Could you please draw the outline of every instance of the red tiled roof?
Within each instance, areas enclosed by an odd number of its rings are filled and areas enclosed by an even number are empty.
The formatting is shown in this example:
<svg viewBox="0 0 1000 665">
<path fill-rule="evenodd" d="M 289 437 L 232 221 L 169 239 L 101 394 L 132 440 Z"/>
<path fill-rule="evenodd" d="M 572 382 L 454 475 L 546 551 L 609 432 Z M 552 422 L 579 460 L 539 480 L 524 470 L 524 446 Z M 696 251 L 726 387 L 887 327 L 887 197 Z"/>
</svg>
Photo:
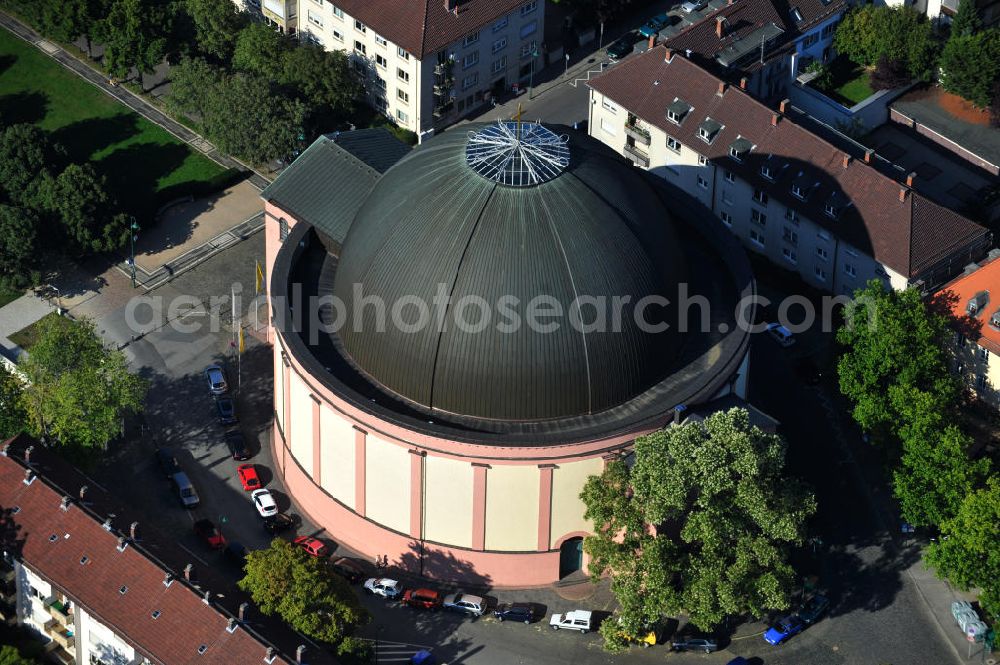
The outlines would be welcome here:
<svg viewBox="0 0 1000 665">
<path fill-rule="evenodd" d="M 972 273 L 958 277 L 937 291 L 930 302 L 946 305 L 952 317 L 966 337 L 995 353 L 1000 355 L 1000 331 L 988 325 L 992 315 L 1000 306 L 1000 259 L 994 259 L 984 263 Z M 988 291 L 991 299 L 984 310 L 975 318 L 969 316 L 966 311 L 967 303 L 980 291 Z"/>
<path fill-rule="evenodd" d="M 10 534 L 13 528 L 16 545 L 12 548 L 5 542 L 5 549 L 13 549 L 20 560 L 122 637 L 152 662 L 165 665 L 238 665 L 263 663 L 267 646 L 240 626 L 232 633 L 227 631 L 228 618 L 180 580 L 164 586 L 165 570 L 131 544 L 118 552 L 117 534 L 105 530 L 97 518 L 73 501 L 67 511 L 60 508 L 62 494 L 40 477 L 25 485 L 25 467 L 21 458 L 30 438 L 22 436 L 14 440 L 5 456 L 0 456 L 0 506 L 6 515 L 3 533 Z M 197 653 L 201 645 L 208 646 L 204 654 Z M 289 663 L 279 655 L 274 663 Z M 161 612 L 157 619 L 151 618 L 154 609 Z M 35 444 L 35 453 L 44 453 L 40 445 Z M 16 506 L 20 509 L 13 515 L 6 512 Z M 128 589 L 123 595 L 119 589 L 124 586 Z"/>
<path fill-rule="evenodd" d="M 443 0 L 337 0 L 336 4 L 348 14 L 420 59 L 429 53 L 434 53 L 470 33 L 499 19 L 527 2 L 527 0 L 458 0 L 458 12 L 448 11 Z M 543 10 L 543 3 L 539 2 L 536 11 L 540 17 Z"/>
<path fill-rule="evenodd" d="M 589 82 L 590 87 L 619 104 L 645 122 L 656 127 L 779 200 L 799 210 L 817 224 L 906 277 L 913 277 L 965 246 L 987 238 L 988 231 L 971 220 L 931 202 L 863 161 L 852 157 L 844 167 L 845 152 L 785 116 L 773 124 L 775 112 L 738 87 L 727 85 L 719 95 L 721 80 L 676 52 L 667 62 L 667 48 L 661 46 L 629 59 Z M 693 108 L 679 126 L 667 120 L 664 110 L 678 97 Z M 729 156 L 729 145 L 740 136 L 756 146 L 741 164 Z M 710 145 L 698 137 L 698 127 L 707 117 L 724 125 Z M 834 219 L 824 213 L 825 204 L 836 194 L 850 203 Z M 806 202 L 792 196 L 791 185 L 798 177 L 813 187 Z M 761 176 L 762 163 L 770 158 L 774 179 Z"/>
</svg>

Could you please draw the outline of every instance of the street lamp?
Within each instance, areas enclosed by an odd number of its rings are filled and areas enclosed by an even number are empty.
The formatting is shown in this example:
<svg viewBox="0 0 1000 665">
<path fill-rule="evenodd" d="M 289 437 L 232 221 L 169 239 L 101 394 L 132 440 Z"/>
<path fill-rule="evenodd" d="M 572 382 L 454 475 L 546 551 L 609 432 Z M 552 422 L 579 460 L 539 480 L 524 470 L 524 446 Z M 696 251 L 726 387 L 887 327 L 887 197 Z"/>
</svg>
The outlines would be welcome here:
<svg viewBox="0 0 1000 665">
<path fill-rule="evenodd" d="M 567 54 L 565 54 L 565 66 L 564 75 L 568 75 L 568 67 L 570 60 L 570 56 L 567 52 Z"/>
<path fill-rule="evenodd" d="M 134 255 L 134 243 L 137 238 L 137 232 L 140 228 L 133 217 L 130 217 L 131 222 L 130 227 L 130 254 L 131 282 L 132 288 L 136 288 L 136 271 Z"/>
<path fill-rule="evenodd" d="M 537 48 L 533 48 L 531 55 L 532 59 L 530 64 L 529 85 L 529 100 L 533 99 L 533 82 L 534 64 L 538 54 Z"/>
</svg>

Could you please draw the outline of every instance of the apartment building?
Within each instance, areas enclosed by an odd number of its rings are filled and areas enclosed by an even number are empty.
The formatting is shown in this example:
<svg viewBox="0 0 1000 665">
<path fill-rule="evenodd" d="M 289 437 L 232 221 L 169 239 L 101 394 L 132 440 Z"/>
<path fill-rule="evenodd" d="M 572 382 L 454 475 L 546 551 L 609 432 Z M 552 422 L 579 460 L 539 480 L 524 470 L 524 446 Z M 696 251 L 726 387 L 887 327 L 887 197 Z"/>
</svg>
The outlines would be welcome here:
<svg viewBox="0 0 1000 665">
<path fill-rule="evenodd" d="M 746 89 L 759 98 L 771 102 L 785 97 L 792 82 L 813 61 L 827 62 L 832 56 L 834 32 L 848 6 L 847 0 L 796 0 L 789 2 L 774 0 L 729 0 L 728 4 L 667 39 L 663 44 L 676 52 L 683 52 L 686 57 L 729 82 L 747 78 Z"/>
<path fill-rule="evenodd" d="M 995 408 L 1000 408 L 1000 250 L 993 250 L 982 264 L 969 264 L 961 275 L 944 286 L 934 294 L 931 300 L 950 312 L 954 331 L 952 366 L 966 388 L 980 400 Z"/>
<path fill-rule="evenodd" d="M 299 35 L 329 49 L 347 51 L 364 82 L 369 102 L 400 125 L 424 137 L 483 106 L 492 97 L 519 85 L 525 85 L 542 63 L 542 37 L 544 33 L 544 0 L 413 0 L 405 2 L 373 2 L 369 0 L 298 0 Z"/>
<path fill-rule="evenodd" d="M 897 289 L 919 283 L 928 290 L 957 274 L 966 264 L 984 255 L 992 238 L 985 228 L 913 191 L 913 174 L 898 182 L 871 151 L 851 151 L 825 140 L 791 117 L 790 105 L 783 103 L 779 111 L 765 106 L 740 85 L 731 85 L 680 54 L 661 46 L 635 57 L 592 80 L 588 131 L 638 165 L 660 176 L 695 197 L 737 235 L 746 247 L 799 274 L 807 283 L 836 294 L 848 294 L 875 277 Z"/>
<path fill-rule="evenodd" d="M 262 625 L 274 625 L 264 617 L 254 616 L 252 625 L 246 621 L 247 604 L 231 615 L 220 603 L 221 583 L 206 572 L 187 565 L 182 572 L 159 559 L 174 554 L 191 557 L 178 549 L 175 541 L 163 538 L 127 518 L 128 509 L 116 504 L 88 479 L 26 435 L 5 442 L 0 450 L 0 532 L 2 551 L 0 558 L 0 620 L 33 630 L 45 644 L 47 659 L 56 663 L 86 665 L 172 665 L 180 663 L 231 665 L 238 663 L 290 664 L 294 660 L 257 634 Z M 330 663 L 327 657 L 317 653 L 310 663 Z"/>
<path fill-rule="evenodd" d="M 910 6 L 924 14 L 935 23 L 947 25 L 958 12 L 959 5 L 963 0 L 881 0 L 877 4 L 883 4 L 891 6 Z M 965 0 L 974 2 L 982 23 L 984 28 L 995 27 L 1000 23 L 1000 0 Z"/>
</svg>

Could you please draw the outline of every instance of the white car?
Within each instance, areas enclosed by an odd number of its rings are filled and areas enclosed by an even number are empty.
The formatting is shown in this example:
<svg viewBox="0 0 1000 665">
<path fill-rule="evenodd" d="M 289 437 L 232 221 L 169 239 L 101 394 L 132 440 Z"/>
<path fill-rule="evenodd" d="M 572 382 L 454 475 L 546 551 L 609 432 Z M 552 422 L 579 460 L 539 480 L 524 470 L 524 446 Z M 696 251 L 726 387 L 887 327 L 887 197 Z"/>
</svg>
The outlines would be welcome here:
<svg viewBox="0 0 1000 665">
<path fill-rule="evenodd" d="M 445 596 L 442 606 L 444 609 L 448 610 L 461 612 L 475 616 L 481 616 L 485 613 L 486 607 L 484 598 L 477 596 L 459 592 Z"/>
<path fill-rule="evenodd" d="M 767 333 L 781 346 L 785 348 L 793 345 L 796 341 L 794 335 L 786 328 L 778 323 L 771 323 L 767 325 Z"/>
<path fill-rule="evenodd" d="M 265 489 L 259 489 L 252 492 L 252 500 L 260 516 L 266 518 L 271 517 L 277 514 L 278 508 L 274 499 L 269 490 Z"/>
<path fill-rule="evenodd" d="M 681 5 L 681 10 L 685 13 L 692 13 L 700 10 L 707 6 L 707 0 L 691 0 Z"/>
<path fill-rule="evenodd" d="M 400 596 L 403 590 L 399 581 L 387 578 L 370 578 L 364 582 L 363 587 L 372 594 L 381 596 L 388 599 L 394 599 Z"/>
<path fill-rule="evenodd" d="M 555 630 L 563 629 L 576 630 L 582 633 L 586 633 L 591 630 L 592 622 L 592 612 L 584 610 L 574 610 L 563 614 L 553 614 L 550 620 L 550 626 Z"/>
</svg>

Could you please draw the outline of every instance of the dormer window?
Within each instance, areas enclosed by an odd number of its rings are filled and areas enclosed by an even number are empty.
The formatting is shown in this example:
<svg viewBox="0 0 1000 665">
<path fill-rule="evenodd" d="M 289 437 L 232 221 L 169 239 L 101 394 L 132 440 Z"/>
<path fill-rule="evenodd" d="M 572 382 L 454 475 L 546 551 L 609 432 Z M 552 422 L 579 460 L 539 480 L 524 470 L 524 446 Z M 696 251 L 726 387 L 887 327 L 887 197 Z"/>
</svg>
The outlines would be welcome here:
<svg viewBox="0 0 1000 665">
<path fill-rule="evenodd" d="M 704 121 L 698 126 L 698 137 L 710 145 L 712 143 L 723 127 L 723 125 L 709 117 L 706 117 Z"/>
<path fill-rule="evenodd" d="M 802 22 L 803 16 L 799 8 L 797 6 L 791 10 L 792 17 L 796 23 Z"/>
<path fill-rule="evenodd" d="M 774 180 L 773 167 L 769 164 L 763 164 L 760 171 L 762 176 L 770 180 Z"/>
<path fill-rule="evenodd" d="M 668 120 L 675 124 L 680 125 L 692 108 L 687 102 L 679 98 L 675 98 L 673 102 L 667 107 L 666 114 Z"/>
<path fill-rule="evenodd" d="M 738 162 L 742 162 L 755 146 L 748 140 L 739 136 L 730 146 L 728 155 Z"/>
<path fill-rule="evenodd" d="M 839 213 L 839 207 L 831 202 L 825 204 L 824 210 L 825 214 L 832 218 L 836 218 Z"/>
<path fill-rule="evenodd" d="M 989 302 L 989 292 L 984 290 L 978 292 L 968 301 L 966 311 L 968 315 L 975 317 L 984 311 Z"/>
<path fill-rule="evenodd" d="M 992 314 L 990 321 L 990 326 L 997 329 L 1000 329 L 1000 309 L 999 309 Z"/>
<path fill-rule="evenodd" d="M 805 200 L 807 195 L 805 190 L 798 184 L 793 184 L 791 190 L 793 195 L 800 199 Z"/>
</svg>

